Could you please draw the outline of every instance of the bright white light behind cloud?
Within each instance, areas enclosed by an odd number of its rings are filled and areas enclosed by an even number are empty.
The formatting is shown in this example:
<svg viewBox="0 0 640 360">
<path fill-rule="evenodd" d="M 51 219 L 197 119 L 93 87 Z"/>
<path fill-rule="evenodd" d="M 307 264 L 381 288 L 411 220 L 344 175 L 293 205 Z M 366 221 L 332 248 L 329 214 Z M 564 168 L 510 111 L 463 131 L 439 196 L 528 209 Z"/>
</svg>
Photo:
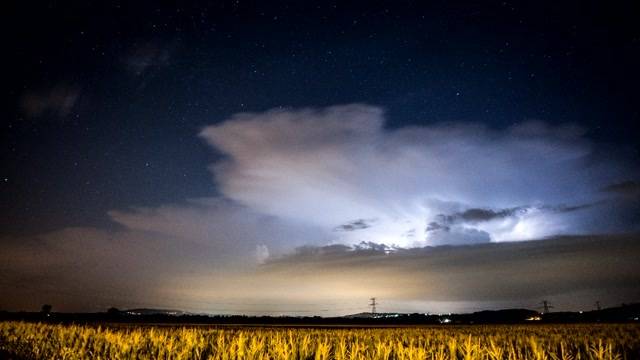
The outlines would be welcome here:
<svg viewBox="0 0 640 360">
<path fill-rule="evenodd" d="M 590 144 L 583 137 L 580 129 L 571 126 L 551 127 L 540 122 L 527 122 L 502 130 L 490 129 L 482 125 L 453 124 L 385 129 L 383 111 L 376 107 L 355 104 L 322 109 L 284 110 L 238 114 L 223 123 L 205 128 L 200 135 L 216 149 L 226 155 L 225 160 L 210 167 L 224 196 L 258 212 L 285 219 L 336 230 L 334 242 L 352 244 L 366 241 L 406 247 L 415 246 L 533 239 L 580 230 L 580 221 L 550 208 L 560 204 L 580 205 L 598 201 L 597 189 L 611 182 L 618 173 L 614 165 L 589 164 Z M 425 230 L 440 214 L 445 216 L 471 209 L 485 209 L 498 212 L 518 207 L 527 211 L 479 221 L 459 221 L 431 234 Z"/>
</svg>

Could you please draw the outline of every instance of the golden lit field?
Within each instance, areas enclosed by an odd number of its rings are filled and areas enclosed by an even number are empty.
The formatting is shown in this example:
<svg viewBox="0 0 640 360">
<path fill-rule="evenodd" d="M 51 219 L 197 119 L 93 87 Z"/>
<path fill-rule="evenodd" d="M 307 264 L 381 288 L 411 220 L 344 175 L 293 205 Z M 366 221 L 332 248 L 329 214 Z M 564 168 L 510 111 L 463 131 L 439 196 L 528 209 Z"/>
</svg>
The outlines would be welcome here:
<svg viewBox="0 0 640 360">
<path fill-rule="evenodd" d="M 640 359 L 640 326 L 631 324 L 611 325 L 556 325 L 446 326 L 399 328 L 349 328 L 341 329 L 319 328 L 241 327 L 233 328 L 129 326 L 107 327 L 10 322 L 0 322 L 0 350 L 18 357 L 28 359 L 405 359 L 538 359 Z"/>
</svg>

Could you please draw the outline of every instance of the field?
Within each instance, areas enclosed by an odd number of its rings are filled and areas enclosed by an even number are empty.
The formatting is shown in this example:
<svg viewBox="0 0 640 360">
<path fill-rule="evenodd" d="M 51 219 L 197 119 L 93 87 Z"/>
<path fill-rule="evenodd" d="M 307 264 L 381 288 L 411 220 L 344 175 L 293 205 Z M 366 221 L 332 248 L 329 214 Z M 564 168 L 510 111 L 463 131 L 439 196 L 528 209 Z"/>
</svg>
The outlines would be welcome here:
<svg viewBox="0 0 640 360">
<path fill-rule="evenodd" d="M 290 359 L 425 359 L 442 360 L 463 359 L 467 360 L 484 359 L 564 359 L 640 359 L 640 326 L 632 324 L 608 325 L 604 324 L 546 325 L 447 326 L 397 328 L 307 328 L 275 327 L 233 327 L 121 326 L 58 325 L 18 322 L 0 322 L 0 351 L 20 359 Z"/>
</svg>

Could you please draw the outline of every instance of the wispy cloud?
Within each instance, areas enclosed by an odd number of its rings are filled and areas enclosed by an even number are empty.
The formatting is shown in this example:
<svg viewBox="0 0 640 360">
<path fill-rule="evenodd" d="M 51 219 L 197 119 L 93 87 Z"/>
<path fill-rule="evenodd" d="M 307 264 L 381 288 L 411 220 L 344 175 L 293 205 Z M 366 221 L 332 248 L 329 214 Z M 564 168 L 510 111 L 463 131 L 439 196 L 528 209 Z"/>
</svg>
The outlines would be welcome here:
<svg viewBox="0 0 640 360">
<path fill-rule="evenodd" d="M 626 181 L 618 182 L 604 187 L 604 191 L 615 194 L 625 197 L 632 198 L 640 198 L 640 181 L 628 180 Z"/>
<path fill-rule="evenodd" d="M 136 43 L 132 45 L 129 51 L 123 58 L 123 63 L 128 71 L 135 75 L 141 75 L 151 68 L 163 67 L 168 65 L 170 60 L 171 54 L 170 50 L 171 46 L 166 44 L 162 45 L 159 41 L 150 40 L 139 43 Z"/>
<path fill-rule="evenodd" d="M 50 114 L 57 117 L 62 118 L 66 117 L 73 109 L 81 93 L 79 85 L 59 84 L 53 87 L 39 91 L 31 91 L 27 92 L 22 96 L 20 104 L 21 109 L 25 115 L 30 118 L 35 118 L 46 114 Z"/>
</svg>

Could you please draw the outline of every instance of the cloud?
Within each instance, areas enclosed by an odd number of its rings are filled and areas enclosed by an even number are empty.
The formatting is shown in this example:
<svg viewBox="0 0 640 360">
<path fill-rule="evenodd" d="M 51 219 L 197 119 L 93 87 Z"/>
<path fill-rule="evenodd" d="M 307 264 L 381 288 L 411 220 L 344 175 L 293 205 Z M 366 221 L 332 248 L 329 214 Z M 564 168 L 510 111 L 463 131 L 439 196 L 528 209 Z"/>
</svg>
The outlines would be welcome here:
<svg viewBox="0 0 640 360">
<path fill-rule="evenodd" d="M 455 217 L 459 217 L 461 221 L 476 222 L 488 221 L 496 219 L 500 219 L 513 216 L 516 214 L 526 212 L 526 209 L 518 207 L 519 208 L 514 208 L 498 210 L 474 208 L 468 209 L 460 213 L 455 214 L 452 216 L 447 217 L 446 221 L 451 222 L 455 221 Z"/>
<path fill-rule="evenodd" d="M 135 75 L 141 75 L 151 68 L 163 67 L 168 65 L 169 63 L 171 51 L 170 52 L 171 46 L 161 45 L 159 41 L 152 40 L 133 44 L 129 51 L 123 59 L 123 63 L 128 71 Z"/>
<path fill-rule="evenodd" d="M 37 309 L 43 303 L 54 303 L 57 309 L 63 311 L 89 311 L 103 310 L 111 306 L 126 307 L 137 306 L 176 307 L 205 310 L 199 304 L 188 304 L 191 293 L 174 294 L 171 289 L 183 282 L 202 276 L 208 277 L 199 284 L 192 284 L 196 292 L 211 286 L 224 292 L 235 286 L 223 279 L 234 279 L 274 256 L 281 256 L 293 248 L 309 244 L 326 244 L 329 238 L 318 229 L 293 223 L 284 223 L 272 217 L 258 214 L 223 199 L 210 198 L 193 200 L 181 205 L 167 205 L 154 208 L 136 208 L 124 211 L 112 211 L 108 215 L 120 226 L 112 230 L 89 228 L 69 228 L 29 237 L 6 237 L 0 240 L 3 246 L 0 256 L 0 292 L 4 295 L 0 302 L 0 308 L 23 309 Z"/>
<path fill-rule="evenodd" d="M 22 309 L 37 309 L 43 303 L 54 303 L 57 311 L 67 311 L 77 309 L 93 310 L 102 309 L 107 305 L 153 299 L 156 294 L 153 289 L 160 284 L 164 271 L 156 261 L 161 257 L 164 268 L 175 268 L 170 262 L 171 258 L 158 255 L 178 250 L 167 243 L 138 233 L 105 231 L 92 228 L 68 228 L 31 237 L 9 238 L 2 239 L 3 250 L 0 254 L 0 290 L 3 294 L 0 307 L 17 310 Z M 174 256 L 179 256 L 182 252 L 176 251 Z"/>
<path fill-rule="evenodd" d="M 489 242 L 493 237 L 493 241 L 512 241 L 522 239 L 532 239 L 550 234 L 556 235 L 564 232 L 561 221 L 567 221 L 568 217 L 563 215 L 592 207 L 594 204 L 567 206 L 562 205 L 552 206 L 523 206 L 503 209 L 470 208 L 463 211 L 446 215 L 441 213 L 435 217 L 435 221 L 430 222 L 425 230 L 429 237 L 431 245 Z M 539 227 L 546 227 L 544 233 L 539 233 Z M 580 230 L 573 229 L 574 234 Z"/>
<path fill-rule="evenodd" d="M 211 251 L 215 251 L 214 261 L 225 266 L 240 263 L 255 263 L 256 259 L 263 261 L 271 254 L 277 255 L 304 244 L 320 244 L 328 242 L 328 235 L 318 228 L 293 222 L 285 222 L 272 216 L 258 213 L 228 200 L 218 198 L 192 200 L 182 205 L 167 205 L 154 208 L 133 208 L 127 211 L 109 211 L 109 217 L 129 230 L 146 233 L 164 238 L 170 238 L 187 246 L 207 247 Z"/>
<path fill-rule="evenodd" d="M 543 240 L 508 243 L 399 249 L 393 252 L 372 248 L 363 249 L 342 246 L 316 249 L 303 248 L 290 255 L 268 262 L 264 267 L 266 276 L 276 279 L 284 274 L 296 274 L 297 278 L 313 281 L 320 288 L 331 288 L 333 282 L 340 282 L 344 288 L 352 288 L 356 291 L 372 294 L 384 298 L 387 303 L 394 302 L 420 301 L 460 303 L 478 302 L 509 303 L 532 307 L 543 298 L 556 299 L 566 302 L 560 306 L 590 306 L 598 299 L 613 303 L 640 298 L 640 289 L 633 285 L 640 281 L 640 265 L 635 259 L 640 250 L 637 234 L 626 235 L 559 237 Z M 573 299 L 572 294 L 588 294 L 587 298 Z"/>
<path fill-rule="evenodd" d="M 286 313 L 294 309 L 327 315 L 352 313 L 366 310 L 366 299 L 374 295 L 382 299 L 384 311 L 467 311 L 478 307 L 513 306 L 534 306 L 543 298 L 551 300 L 561 309 L 587 308 L 596 300 L 612 305 L 639 299 L 638 283 L 640 271 L 637 259 L 640 249 L 638 234 L 598 236 L 564 237 L 525 242 L 415 248 L 392 248 L 382 244 L 368 243 L 351 246 L 339 244 L 323 246 L 301 246 L 272 257 L 264 244 L 253 245 L 251 261 L 221 250 L 220 245 L 196 244 L 163 232 L 151 232 L 128 228 L 112 231 L 83 228 L 70 228 L 29 238 L 3 239 L 3 250 L 0 254 L 0 290 L 3 294 L 0 304 L 3 309 L 38 309 L 42 303 L 52 303 L 58 311 L 102 311 L 109 307 L 176 307 L 190 311 L 264 313 Z"/>
<path fill-rule="evenodd" d="M 477 124 L 442 124 L 386 129 L 383 110 L 377 107 L 354 104 L 321 109 L 275 110 L 259 113 L 240 113 L 219 124 L 205 127 L 199 135 L 227 158 L 210 166 L 216 182 L 224 196 L 260 213 L 336 230 L 336 242 L 348 244 L 370 241 L 389 245 L 416 246 L 444 243 L 527 240 L 562 234 L 585 233 L 592 223 L 593 211 L 583 211 L 583 204 L 594 204 L 608 196 L 598 190 L 625 175 L 625 168 L 615 161 L 599 161 L 592 156 L 593 144 L 583 136 L 584 131 L 572 125 L 552 126 L 539 122 L 527 122 L 504 129 L 493 129 Z M 437 238 L 429 228 L 440 223 L 442 227 Z M 614 226 L 600 222 L 603 229 Z"/>
<path fill-rule="evenodd" d="M 57 117 L 62 118 L 66 117 L 73 109 L 80 95 L 80 87 L 76 85 L 60 84 L 52 88 L 36 92 L 27 92 L 22 96 L 20 105 L 21 109 L 26 116 L 30 118 L 35 118 L 47 114 L 51 114 Z"/>
<path fill-rule="evenodd" d="M 262 264 L 268 260 L 270 256 L 270 253 L 268 247 L 264 244 L 260 244 L 256 246 L 256 258 L 258 262 Z"/>
<path fill-rule="evenodd" d="M 336 231 L 353 231 L 366 229 L 371 227 L 373 223 L 375 223 L 376 219 L 371 219 L 367 220 L 363 219 L 359 219 L 354 221 L 353 221 L 346 224 L 340 225 L 335 228 Z"/>
<path fill-rule="evenodd" d="M 574 309 L 597 300 L 613 302 L 638 300 L 638 235 L 597 235 L 637 231 L 637 216 L 631 215 L 638 202 L 618 199 L 618 184 L 634 176 L 633 166 L 611 159 L 604 161 L 592 156 L 595 145 L 582 136 L 581 130 L 571 126 L 551 126 L 538 122 L 520 124 L 501 130 L 474 124 L 442 124 L 387 129 L 381 108 L 357 104 L 319 109 L 282 110 L 236 114 L 224 122 L 204 128 L 200 134 L 223 158 L 210 166 L 220 196 L 152 207 L 117 208 L 107 214 L 114 224 L 112 229 L 70 228 L 29 237 L 1 238 L 0 267 L 0 307 L 11 309 L 38 309 L 42 303 L 53 303 L 56 309 L 67 311 L 103 310 L 109 307 L 158 307 L 222 313 L 287 313 L 294 309 L 327 315 L 365 311 L 368 297 L 380 296 L 389 310 L 422 311 L 469 310 L 469 306 L 485 307 L 535 304 L 545 297 Z M 325 305 L 336 302 L 361 304 L 332 306 Z"/>
<path fill-rule="evenodd" d="M 603 188 L 604 191 L 618 195 L 627 198 L 636 198 L 636 199 L 640 197 L 640 181 L 627 180 L 629 181 L 618 182 L 618 183 L 611 184 Z"/>
</svg>

